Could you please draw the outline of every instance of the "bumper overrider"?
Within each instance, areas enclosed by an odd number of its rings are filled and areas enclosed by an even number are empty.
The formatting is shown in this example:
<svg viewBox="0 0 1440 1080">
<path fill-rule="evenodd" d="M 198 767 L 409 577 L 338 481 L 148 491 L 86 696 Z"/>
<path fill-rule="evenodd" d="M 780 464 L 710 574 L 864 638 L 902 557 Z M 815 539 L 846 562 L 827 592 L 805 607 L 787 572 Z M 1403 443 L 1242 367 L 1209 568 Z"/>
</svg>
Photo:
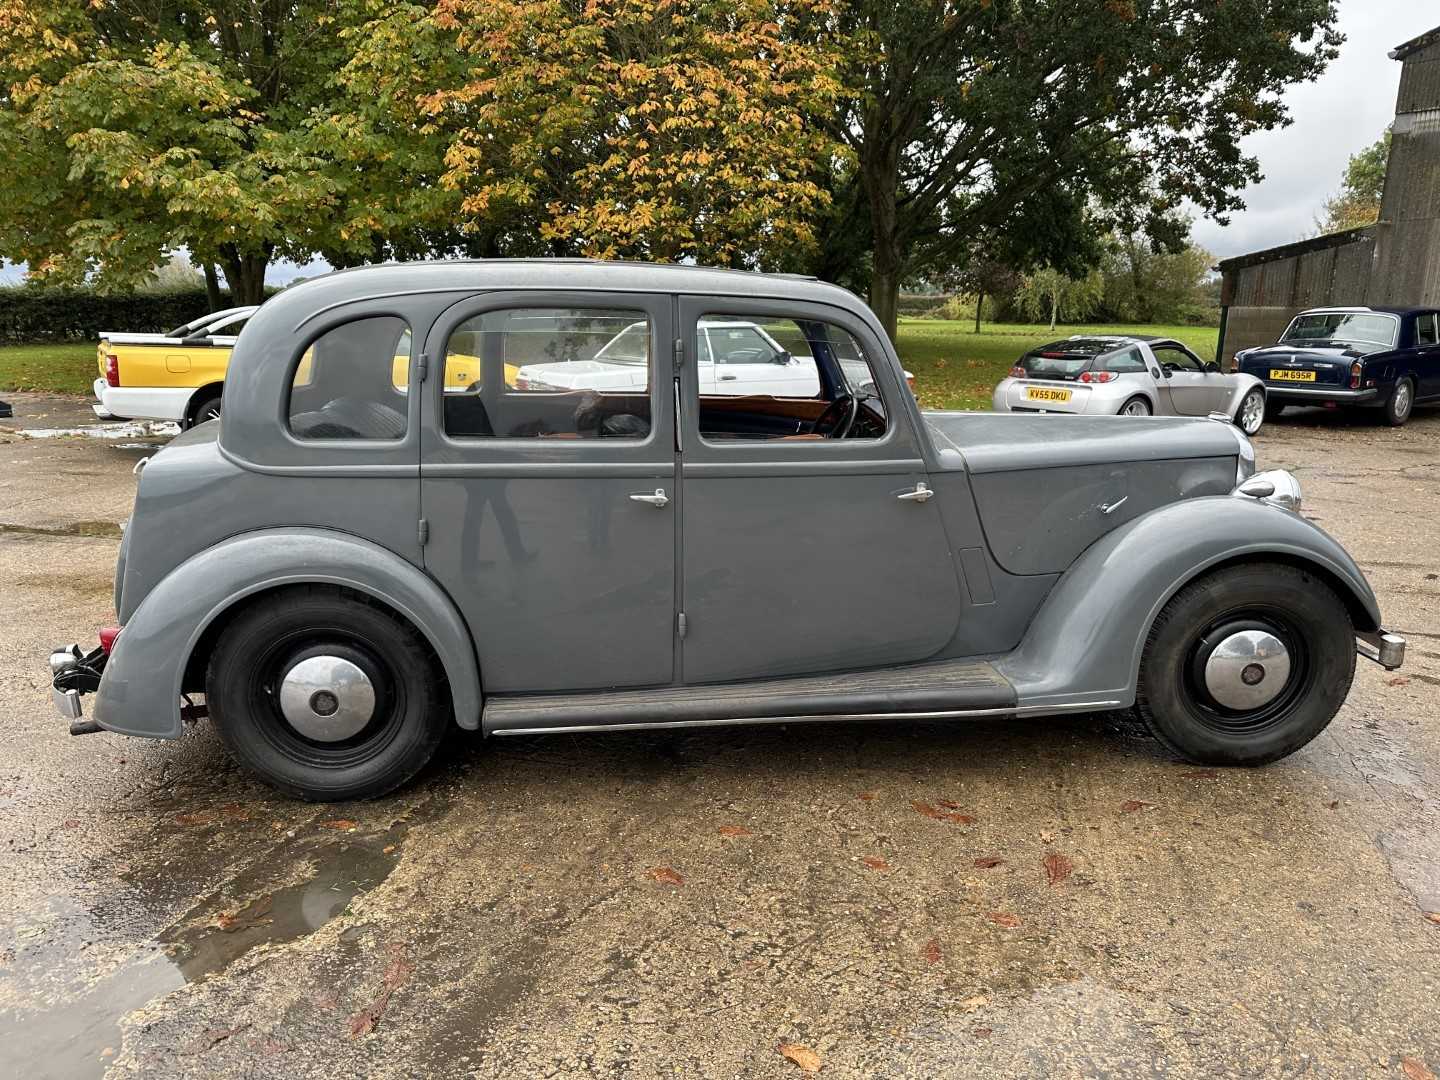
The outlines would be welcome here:
<svg viewBox="0 0 1440 1080">
<path fill-rule="evenodd" d="M 70 721 L 70 734 L 75 735 L 92 733 L 103 730 L 96 722 L 84 720 L 80 695 L 93 692 L 98 688 L 108 655 L 103 647 L 98 647 L 89 653 L 82 653 L 77 643 L 66 647 L 58 648 L 50 654 L 49 663 L 52 674 L 52 700 L 59 714 Z"/>
</svg>

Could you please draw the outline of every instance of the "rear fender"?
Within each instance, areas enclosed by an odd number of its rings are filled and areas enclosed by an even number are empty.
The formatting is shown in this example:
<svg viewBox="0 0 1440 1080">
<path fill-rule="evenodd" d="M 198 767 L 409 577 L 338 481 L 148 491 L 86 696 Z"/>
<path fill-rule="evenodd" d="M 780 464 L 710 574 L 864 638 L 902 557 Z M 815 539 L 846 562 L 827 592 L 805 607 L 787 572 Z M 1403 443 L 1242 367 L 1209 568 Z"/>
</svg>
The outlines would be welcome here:
<svg viewBox="0 0 1440 1080">
<path fill-rule="evenodd" d="M 206 629 L 234 605 L 248 597 L 276 587 L 300 584 L 333 584 L 371 596 L 410 622 L 430 642 L 446 674 L 456 721 L 462 728 L 477 729 L 481 706 L 480 676 L 472 639 L 455 605 L 432 579 L 393 552 L 356 537 L 327 529 L 267 529 L 240 535 L 203 550 L 176 568 L 154 587 L 127 621 L 116 641 L 96 694 L 93 719 L 106 729 L 128 735 L 173 739 L 182 733 L 179 701 L 187 663 Z"/>
<path fill-rule="evenodd" d="M 1241 403 L 1249 392 L 1258 387 L 1264 393 L 1264 383 L 1255 376 L 1245 373 L 1235 373 L 1230 376 L 1233 384 L 1229 396 L 1221 406 L 1219 410 L 1234 418 L 1238 412 Z"/>
<path fill-rule="evenodd" d="M 1087 702 L 1106 707 L 1127 707 L 1134 702 L 1141 656 L 1150 627 L 1162 608 L 1183 586 L 1210 569 L 1237 561 L 1277 559 L 1317 572 L 1335 588 L 1350 611 L 1356 631 L 1378 629 L 1381 615 L 1374 594 L 1359 568 L 1340 544 L 1317 526 L 1292 512 L 1245 497 L 1217 496 L 1187 500 L 1156 509 L 1106 535 L 1086 550 L 1064 574 L 1036 615 L 1019 647 L 995 663 L 1017 689 L 1020 707 L 1078 706 Z"/>
</svg>

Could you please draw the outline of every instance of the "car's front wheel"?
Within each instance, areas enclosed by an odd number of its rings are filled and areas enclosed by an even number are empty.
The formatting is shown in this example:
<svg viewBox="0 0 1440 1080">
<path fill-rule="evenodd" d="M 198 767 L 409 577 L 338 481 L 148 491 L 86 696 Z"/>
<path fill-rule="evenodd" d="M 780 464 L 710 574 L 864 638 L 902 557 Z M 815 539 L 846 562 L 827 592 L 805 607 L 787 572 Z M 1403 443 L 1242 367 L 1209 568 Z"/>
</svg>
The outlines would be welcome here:
<svg viewBox="0 0 1440 1080">
<path fill-rule="evenodd" d="M 1346 606 L 1324 580 L 1289 564 L 1247 563 L 1215 571 L 1184 587 L 1169 601 L 1152 626 L 1142 657 L 1135 713 L 1160 742 L 1189 761 L 1214 765 L 1259 765 L 1273 762 L 1301 748 L 1324 730 L 1344 701 L 1353 679 L 1355 660 L 1354 633 Z"/>
<path fill-rule="evenodd" d="M 281 791 L 300 798 L 323 801 L 377 797 L 403 784 L 430 760 L 448 725 L 445 696 L 432 654 L 415 630 L 375 604 L 335 588 L 316 586 L 290 589 L 255 602 L 224 629 L 212 652 L 206 681 L 207 705 L 219 732 L 235 760 Z"/>
<path fill-rule="evenodd" d="M 1264 392 L 1257 387 L 1249 391 L 1242 400 L 1234 416 L 1234 423 L 1248 436 L 1253 436 L 1259 432 L 1266 418 L 1267 412 Z"/>
</svg>

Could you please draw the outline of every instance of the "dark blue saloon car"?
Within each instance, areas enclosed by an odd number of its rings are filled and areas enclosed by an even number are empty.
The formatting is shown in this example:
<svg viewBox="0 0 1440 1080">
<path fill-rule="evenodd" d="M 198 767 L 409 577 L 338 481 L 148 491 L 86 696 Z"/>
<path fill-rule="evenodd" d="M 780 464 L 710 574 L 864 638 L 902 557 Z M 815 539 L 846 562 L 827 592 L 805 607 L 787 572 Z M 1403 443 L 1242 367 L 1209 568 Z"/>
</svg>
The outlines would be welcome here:
<svg viewBox="0 0 1440 1080">
<path fill-rule="evenodd" d="M 1398 427 L 1407 421 L 1415 404 L 1440 400 L 1440 312 L 1433 308 L 1356 307 L 1313 309 L 1297 315 L 1276 345 L 1240 351 L 1235 356 L 1230 370 L 1251 373 L 1265 382 L 1268 419 L 1277 415 L 1288 405 L 1350 406 L 1380 409 L 1387 423 Z"/>
</svg>

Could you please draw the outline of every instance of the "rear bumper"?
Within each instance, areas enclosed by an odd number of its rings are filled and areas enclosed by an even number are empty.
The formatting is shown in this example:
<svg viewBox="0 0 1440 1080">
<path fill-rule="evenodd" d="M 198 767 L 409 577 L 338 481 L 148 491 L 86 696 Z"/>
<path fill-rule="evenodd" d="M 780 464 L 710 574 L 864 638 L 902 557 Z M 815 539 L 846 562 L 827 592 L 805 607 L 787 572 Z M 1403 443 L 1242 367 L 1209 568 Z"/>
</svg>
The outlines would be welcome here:
<svg viewBox="0 0 1440 1080">
<path fill-rule="evenodd" d="M 1357 653 L 1389 670 L 1396 670 L 1404 664 L 1406 642 L 1404 638 L 1381 628 L 1376 631 L 1357 634 L 1356 643 Z"/>
<path fill-rule="evenodd" d="M 83 655 L 77 644 L 55 649 L 49 656 L 49 665 L 52 675 L 51 695 L 53 705 L 60 716 L 70 722 L 70 734 L 85 734 L 103 730 L 96 722 L 83 720 L 82 696 L 97 689 L 108 657 L 101 647 Z"/>
<path fill-rule="evenodd" d="M 100 406 L 96 409 L 97 417 L 102 411 L 110 415 L 102 418 L 183 421 L 195 388 L 111 387 L 103 380 L 96 380 L 94 387 Z"/>
<path fill-rule="evenodd" d="M 1380 390 L 1376 388 L 1357 389 L 1341 388 L 1303 388 L 1265 383 L 1265 391 L 1269 402 L 1302 405 L 1309 405 L 1329 403 L 1354 405 L 1377 404 L 1380 399 Z"/>
</svg>

